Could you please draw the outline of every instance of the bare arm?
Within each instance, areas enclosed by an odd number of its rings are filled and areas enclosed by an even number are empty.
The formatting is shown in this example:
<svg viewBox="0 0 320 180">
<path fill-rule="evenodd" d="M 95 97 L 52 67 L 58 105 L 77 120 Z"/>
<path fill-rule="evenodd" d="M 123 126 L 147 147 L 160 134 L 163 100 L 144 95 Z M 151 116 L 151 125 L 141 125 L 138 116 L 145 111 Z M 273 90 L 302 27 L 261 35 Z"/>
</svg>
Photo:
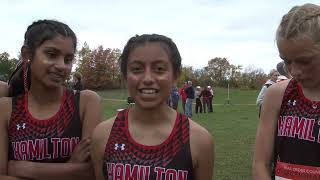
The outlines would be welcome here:
<svg viewBox="0 0 320 180">
<path fill-rule="evenodd" d="M 8 128 L 8 122 L 9 114 L 11 114 L 11 98 L 0 98 L 0 153 L 0 179 L 3 180 L 24 180 L 21 178 L 10 176 L 8 176 L 8 150 L 8 131 L 7 126 Z"/>
<path fill-rule="evenodd" d="M 91 138 L 93 131 L 97 125 L 101 122 L 102 122 L 102 107 L 101 100 L 100 96 L 96 93 L 92 91 L 88 90 L 83 90 L 85 91 L 81 91 L 80 104 L 80 109 L 82 116 L 82 123 L 83 121 L 82 130 L 82 137 L 85 138 Z"/>
<path fill-rule="evenodd" d="M 110 133 L 115 117 L 114 117 L 98 125 L 94 131 L 92 139 L 91 148 L 91 156 L 95 172 L 95 174 L 96 180 L 104 180 L 104 177 L 102 169 L 103 165 L 103 160 L 105 149 L 106 144 L 108 140 Z"/>
<path fill-rule="evenodd" d="M 14 169 L 9 169 L 9 175 L 13 176 L 18 177 L 37 180 L 44 180 L 42 179 L 51 180 L 88 180 L 92 179 L 93 175 L 87 172 L 93 171 L 90 163 L 41 163 L 26 161 L 10 161 L 11 167 L 14 167 Z"/>
<path fill-rule="evenodd" d="M 194 179 L 197 180 L 212 180 L 213 178 L 214 156 L 214 146 L 213 139 L 209 132 L 199 125 L 194 122 L 190 120 L 190 133 L 191 151 L 193 162 Z"/>
<path fill-rule="evenodd" d="M 259 125 L 257 129 L 255 149 L 254 148 L 253 167 L 252 165 L 253 171 L 253 180 L 271 180 L 271 164 L 273 156 L 275 132 L 277 127 L 277 121 L 282 101 L 283 94 L 288 82 L 283 83 L 278 83 L 274 85 L 269 87 L 268 91 L 266 92 L 262 108 L 262 111 Z"/>
</svg>

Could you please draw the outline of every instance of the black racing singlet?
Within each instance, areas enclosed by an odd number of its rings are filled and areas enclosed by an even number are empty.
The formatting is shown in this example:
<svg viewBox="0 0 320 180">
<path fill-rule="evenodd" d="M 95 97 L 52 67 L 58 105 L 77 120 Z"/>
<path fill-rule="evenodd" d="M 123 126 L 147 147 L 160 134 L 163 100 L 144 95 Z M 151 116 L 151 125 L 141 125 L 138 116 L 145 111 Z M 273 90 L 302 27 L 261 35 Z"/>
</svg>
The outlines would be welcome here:
<svg viewBox="0 0 320 180">
<path fill-rule="evenodd" d="M 305 97 L 302 91 L 301 86 L 296 80 L 291 79 L 285 91 L 277 124 L 277 128 L 275 144 L 275 179 L 287 178 L 288 179 L 320 179 L 320 135 L 319 131 L 320 123 L 319 119 L 320 111 L 320 102 L 315 102 L 310 100 Z"/>
<path fill-rule="evenodd" d="M 173 129 L 169 137 L 164 142 L 159 145 L 153 146 L 146 146 L 138 143 L 132 139 L 128 129 L 128 110 L 126 109 L 118 113 L 113 125 L 108 141 L 106 145 L 103 166 L 103 172 L 106 180 L 127 180 L 131 179 L 140 180 L 191 180 L 193 175 L 192 170 L 193 169 L 190 149 L 189 126 L 189 119 L 184 115 L 177 113 L 176 121 Z"/>
<path fill-rule="evenodd" d="M 27 94 L 17 96 L 12 98 L 12 111 L 8 129 L 9 143 L 9 160 L 24 160 L 38 162 L 60 163 L 68 161 L 75 147 L 80 142 L 82 131 L 82 125 L 79 114 L 79 109 L 80 91 L 74 94 L 73 90 L 69 90 L 65 89 L 62 99 L 59 111 L 55 115 L 48 119 L 43 120 L 39 120 L 33 117 L 28 110 L 28 98 Z"/>
</svg>

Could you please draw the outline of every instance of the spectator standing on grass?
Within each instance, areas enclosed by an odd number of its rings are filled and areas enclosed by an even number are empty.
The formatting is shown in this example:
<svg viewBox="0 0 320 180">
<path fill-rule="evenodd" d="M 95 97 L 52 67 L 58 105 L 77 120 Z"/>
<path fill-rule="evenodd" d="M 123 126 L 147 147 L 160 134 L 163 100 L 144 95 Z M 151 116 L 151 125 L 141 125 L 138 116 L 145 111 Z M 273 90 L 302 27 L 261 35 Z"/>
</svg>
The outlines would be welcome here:
<svg viewBox="0 0 320 180">
<path fill-rule="evenodd" d="M 258 105 L 259 109 L 259 116 L 260 118 L 261 108 L 261 107 L 263 103 L 264 97 L 266 92 L 269 87 L 270 86 L 275 83 L 276 83 L 277 79 L 279 75 L 279 73 L 276 69 L 272 69 L 269 74 L 270 79 L 267 80 L 267 81 L 262 87 L 257 98 L 256 103 Z"/>
<path fill-rule="evenodd" d="M 204 86 L 204 88 L 201 93 L 202 100 L 203 104 L 203 112 L 206 113 L 206 110 L 207 108 L 209 113 L 210 104 L 209 106 L 209 99 L 211 95 L 210 90 L 209 92 L 208 86 Z"/>
<path fill-rule="evenodd" d="M 185 91 L 185 90 L 187 86 L 187 82 L 185 82 L 183 86 L 179 89 L 179 93 L 181 97 L 181 99 L 183 110 L 184 115 L 185 113 L 185 106 L 187 97 Z"/>
<path fill-rule="evenodd" d="M 210 94 L 209 101 L 209 108 L 208 112 L 213 112 L 213 102 L 214 92 L 213 87 L 209 86 L 208 87 L 208 91 L 209 89 L 211 96 Z"/>
<path fill-rule="evenodd" d="M 196 102 L 195 111 L 196 115 L 198 112 L 202 113 L 202 105 L 200 97 L 201 99 L 201 88 L 202 87 L 198 86 L 197 85 L 195 93 L 196 97 Z"/>
<path fill-rule="evenodd" d="M 186 86 L 185 91 L 187 99 L 186 98 L 185 113 L 186 115 L 191 118 L 192 116 L 192 103 L 195 96 L 195 92 L 193 87 L 192 85 L 192 81 L 188 81 L 187 88 Z"/>
<path fill-rule="evenodd" d="M 177 110 L 179 102 L 179 98 L 180 98 L 177 86 L 174 86 L 171 91 L 171 95 L 169 96 L 171 96 L 172 106 L 173 109 Z"/>
</svg>

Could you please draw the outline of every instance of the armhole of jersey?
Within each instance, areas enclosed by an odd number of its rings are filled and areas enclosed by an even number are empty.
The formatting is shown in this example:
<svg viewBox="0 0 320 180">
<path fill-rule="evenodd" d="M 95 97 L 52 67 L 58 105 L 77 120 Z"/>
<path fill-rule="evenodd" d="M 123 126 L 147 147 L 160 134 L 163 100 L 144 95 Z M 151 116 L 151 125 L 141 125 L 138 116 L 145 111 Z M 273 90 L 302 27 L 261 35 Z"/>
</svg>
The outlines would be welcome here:
<svg viewBox="0 0 320 180">
<path fill-rule="evenodd" d="M 188 151 L 189 155 L 185 156 L 188 157 L 189 157 L 189 162 L 192 168 L 194 167 L 193 165 L 194 161 L 193 163 L 193 158 L 191 150 L 191 143 L 190 138 L 191 140 L 191 134 L 190 119 L 186 116 L 182 115 L 184 114 L 179 113 L 180 119 L 182 124 L 185 123 L 186 123 L 187 127 L 188 139 L 186 145 L 187 143 Z M 193 176 L 193 172 L 191 176 L 192 178 Z M 185 121 L 187 122 L 184 122 Z M 192 173 L 192 170 L 191 171 Z"/>
<path fill-rule="evenodd" d="M 115 124 L 117 123 L 117 120 L 118 122 L 120 118 L 118 117 L 121 116 L 127 116 L 127 113 L 128 109 L 125 109 L 117 113 L 117 115 L 115 117 L 113 124 L 112 124 L 108 138 L 108 141 L 107 139 L 105 146 L 105 150 L 104 150 L 105 152 L 108 147 L 110 143 L 109 142 L 111 141 L 111 137 L 113 133 Z"/>
</svg>

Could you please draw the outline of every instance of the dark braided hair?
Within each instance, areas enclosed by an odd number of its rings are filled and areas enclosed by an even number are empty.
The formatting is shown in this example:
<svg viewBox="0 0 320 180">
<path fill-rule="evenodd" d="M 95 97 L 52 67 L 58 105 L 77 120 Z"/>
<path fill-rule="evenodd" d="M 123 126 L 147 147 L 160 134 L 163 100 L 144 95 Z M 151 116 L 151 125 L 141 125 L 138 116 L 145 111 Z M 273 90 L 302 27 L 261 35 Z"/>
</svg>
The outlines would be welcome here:
<svg viewBox="0 0 320 180">
<path fill-rule="evenodd" d="M 173 71 L 176 78 L 179 76 L 181 69 L 181 57 L 177 47 L 175 43 L 169 38 L 163 35 L 153 34 L 145 34 L 141 35 L 137 35 L 133 37 L 130 38 L 125 46 L 121 55 L 119 59 L 120 61 L 120 65 L 121 71 L 125 79 L 127 78 L 127 69 L 128 57 L 131 51 L 138 46 L 141 45 L 145 44 L 149 42 L 158 42 L 163 44 L 167 47 L 164 47 L 169 50 L 168 54 L 173 67 Z"/>
<path fill-rule="evenodd" d="M 69 37 L 73 39 L 74 50 L 76 50 L 77 40 L 75 33 L 71 30 L 69 26 L 61 22 L 53 20 L 39 20 L 32 23 L 27 29 L 24 36 L 24 42 L 23 46 L 27 48 L 30 56 L 30 59 L 32 62 L 36 49 L 42 45 L 45 41 L 53 39 L 58 36 Z M 17 65 L 16 69 L 10 78 L 8 83 L 9 85 L 9 95 L 10 97 L 19 95 L 26 92 L 30 88 L 31 84 L 30 62 L 26 59 L 22 58 L 21 62 Z"/>
</svg>

